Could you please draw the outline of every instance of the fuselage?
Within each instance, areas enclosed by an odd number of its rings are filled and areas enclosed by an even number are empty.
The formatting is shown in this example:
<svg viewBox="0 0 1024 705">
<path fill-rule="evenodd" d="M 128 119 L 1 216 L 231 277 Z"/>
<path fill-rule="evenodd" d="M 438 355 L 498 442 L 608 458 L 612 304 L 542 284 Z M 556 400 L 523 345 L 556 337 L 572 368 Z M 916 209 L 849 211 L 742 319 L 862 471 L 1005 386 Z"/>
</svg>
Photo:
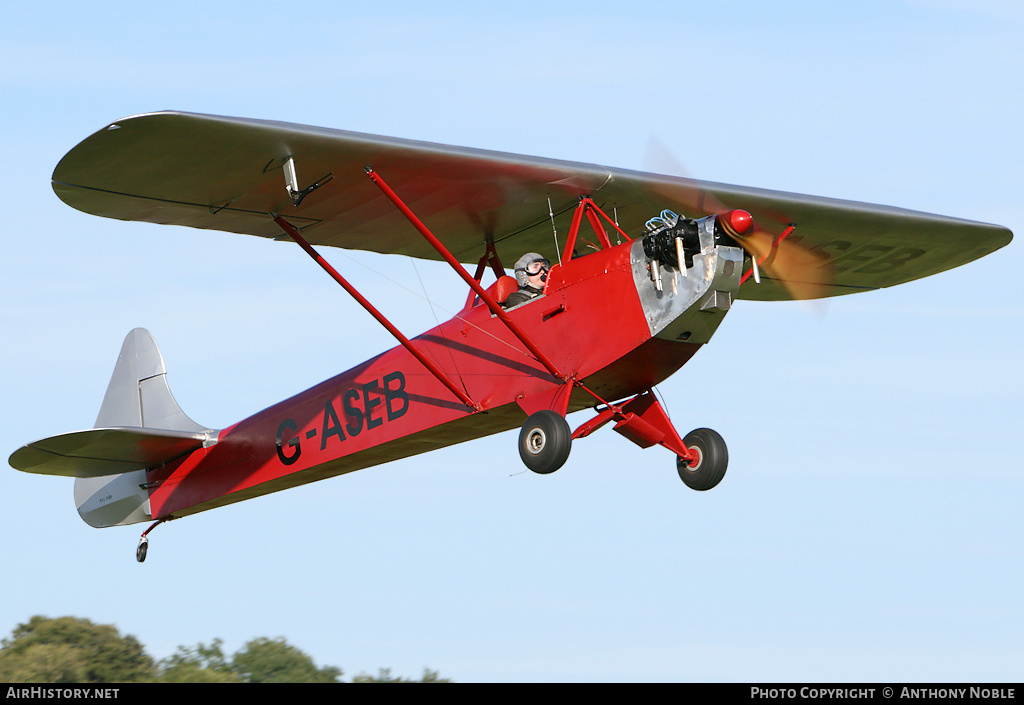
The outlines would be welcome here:
<svg viewBox="0 0 1024 705">
<path fill-rule="evenodd" d="M 412 343 L 430 358 L 481 408 L 477 411 L 458 400 L 403 347 L 397 347 L 220 431 L 217 443 L 164 467 L 148 470 L 152 518 L 180 516 L 353 471 L 518 427 L 532 409 L 563 406 L 562 413 L 596 405 L 596 397 L 578 387 L 565 388 L 563 379 L 580 381 L 604 400 L 620 399 L 651 388 L 681 367 L 709 337 L 727 309 L 698 309 L 711 292 L 738 286 L 738 266 L 727 276 L 719 271 L 741 259 L 735 248 L 715 247 L 710 240 L 705 254 L 699 255 L 685 277 L 671 268 L 663 273 L 660 291 L 651 279 L 640 241 L 628 242 L 551 267 L 544 294 L 507 312 L 558 367 L 563 380 L 551 375 L 481 300 L 473 300 L 453 319 L 416 337 Z"/>
</svg>

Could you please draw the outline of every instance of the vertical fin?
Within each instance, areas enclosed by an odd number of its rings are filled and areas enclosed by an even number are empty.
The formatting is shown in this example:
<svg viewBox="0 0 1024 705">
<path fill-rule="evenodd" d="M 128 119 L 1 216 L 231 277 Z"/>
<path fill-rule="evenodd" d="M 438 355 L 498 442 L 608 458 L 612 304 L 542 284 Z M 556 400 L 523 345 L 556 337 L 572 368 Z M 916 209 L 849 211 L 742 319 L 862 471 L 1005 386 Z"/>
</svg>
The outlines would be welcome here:
<svg viewBox="0 0 1024 705">
<path fill-rule="evenodd" d="M 123 344 L 95 424 L 95 428 L 139 427 L 194 432 L 206 432 L 212 430 L 194 423 L 178 406 L 166 382 L 166 368 L 161 354 L 151 334 L 143 328 L 136 328 L 128 334 Z M 76 505 L 82 520 L 96 528 L 152 521 L 146 470 L 142 469 L 117 475 L 91 478 L 76 478 L 74 492 Z"/>
<path fill-rule="evenodd" d="M 166 368 L 161 354 L 151 334 L 146 329 L 136 328 L 129 333 L 124 342 L 95 424 L 95 428 L 128 427 L 141 427 L 196 432 L 202 432 L 210 430 L 192 421 L 180 408 L 171 393 L 166 380 Z"/>
</svg>

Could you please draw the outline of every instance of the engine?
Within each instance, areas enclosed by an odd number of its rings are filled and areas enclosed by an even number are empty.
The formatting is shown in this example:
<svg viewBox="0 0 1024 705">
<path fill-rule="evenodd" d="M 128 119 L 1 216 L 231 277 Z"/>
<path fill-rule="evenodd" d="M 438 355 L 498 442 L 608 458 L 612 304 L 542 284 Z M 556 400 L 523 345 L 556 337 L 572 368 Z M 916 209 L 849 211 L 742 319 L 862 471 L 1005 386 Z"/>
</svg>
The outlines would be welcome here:
<svg viewBox="0 0 1024 705">
<path fill-rule="evenodd" d="M 741 247 L 739 240 L 752 229 L 752 220 L 750 214 L 741 210 L 733 210 L 723 214 L 697 219 L 687 219 L 667 209 L 646 222 L 647 233 L 642 239 L 644 252 L 650 262 L 651 277 L 660 290 L 661 267 L 665 265 L 675 268 L 685 277 L 687 269 L 693 268 L 693 257 L 711 243 L 705 242 L 702 246 L 701 233 L 711 233 L 714 246 Z"/>
<path fill-rule="evenodd" d="M 680 268 L 691 268 L 693 254 L 700 251 L 699 226 L 696 220 L 683 218 L 668 210 L 663 210 L 660 216 L 650 219 L 646 224 L 648 232 L 643 239 L 644 252 L 650 260 Z M 680 266 L 680 256 L 683 256 L 683 267 Z"/>
</svg>

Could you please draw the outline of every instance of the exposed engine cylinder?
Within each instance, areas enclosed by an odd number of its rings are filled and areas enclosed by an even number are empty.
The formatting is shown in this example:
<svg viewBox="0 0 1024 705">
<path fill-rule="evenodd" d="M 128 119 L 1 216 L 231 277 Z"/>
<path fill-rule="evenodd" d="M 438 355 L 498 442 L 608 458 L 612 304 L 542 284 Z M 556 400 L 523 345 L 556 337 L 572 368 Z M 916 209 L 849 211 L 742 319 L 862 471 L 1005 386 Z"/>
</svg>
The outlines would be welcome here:
<svg viewBox="0 0 1024 705">
<path fill-rule="evenodd" d="M 686 268 L 692 267 L 694 254 L 700 251 L 701 247 L 699 236 L 701 222 L 713 218 L 714 245 L 740 247 L 739 242 L 752 228 L 752 220 L 750 214 L 742 210 L 733 210 L 719 215 L 697 220 L 684 218 L 668 210 L 663 210 L 661 215 L 647 221 L 646 226 L 649 232 L 643 238 L 644 253 L 652 261 L 680 268 L 679 253 L 683 253 Z"/>
<path fill-rule="evenodd" d="M 700 251 L 698 221 L 681 217 L 670 211 L 666 210 L 658 217 L 653 218 L 647 222 L 648 234 L 643 237 L 644 254 L 651 260 L 682 269 L 678 256 L 679 249 L 676 241 L 681 238 L 685 262 L 683 267 L 688 268 L 693 266 L 693 254 Z"/>
</svg>

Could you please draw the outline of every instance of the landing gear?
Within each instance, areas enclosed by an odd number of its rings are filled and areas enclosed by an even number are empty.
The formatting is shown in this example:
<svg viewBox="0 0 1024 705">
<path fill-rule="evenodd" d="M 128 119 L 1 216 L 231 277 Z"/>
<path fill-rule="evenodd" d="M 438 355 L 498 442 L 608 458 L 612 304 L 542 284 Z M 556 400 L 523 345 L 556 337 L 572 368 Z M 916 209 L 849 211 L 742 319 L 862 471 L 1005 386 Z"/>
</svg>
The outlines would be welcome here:
<svg viewBox="0 0 1024 705">
<path fill-rule="evenodd" d="M 146 529 L 141 536 L 136 551 L 136 560 L 140 563 L 145 562 L 148 550 L 148 535 L 155 527 L 164 522 L 175 518 L 172 516 L 162 519 L 160 519 L 155 522 Z"/>
<path fill-rule="evenodd" d="M 698 459 L 689 462 L 682 458 L 677 458 L 677 469 L 680 477 L 687 486 L 694 490 L 703 491 L 713 488 L 723 479 L 728 465 L 728 452 L 725 442 L 719 434 L 711 429 L 701 428 L 690 432 L 684 439 L 684 445 L 698 453 Z"/>
<path fill-rule="evenodd" d="M 519 435 L 519 453 L 525 465 L 531 470 L 540 474 L 549 474 L 559 469 L 568 458 L 571 448 L 572 435 L 567 422 L 560 414 L 549 410 L 541 410 L 529 416 Z"/>
</svg>

